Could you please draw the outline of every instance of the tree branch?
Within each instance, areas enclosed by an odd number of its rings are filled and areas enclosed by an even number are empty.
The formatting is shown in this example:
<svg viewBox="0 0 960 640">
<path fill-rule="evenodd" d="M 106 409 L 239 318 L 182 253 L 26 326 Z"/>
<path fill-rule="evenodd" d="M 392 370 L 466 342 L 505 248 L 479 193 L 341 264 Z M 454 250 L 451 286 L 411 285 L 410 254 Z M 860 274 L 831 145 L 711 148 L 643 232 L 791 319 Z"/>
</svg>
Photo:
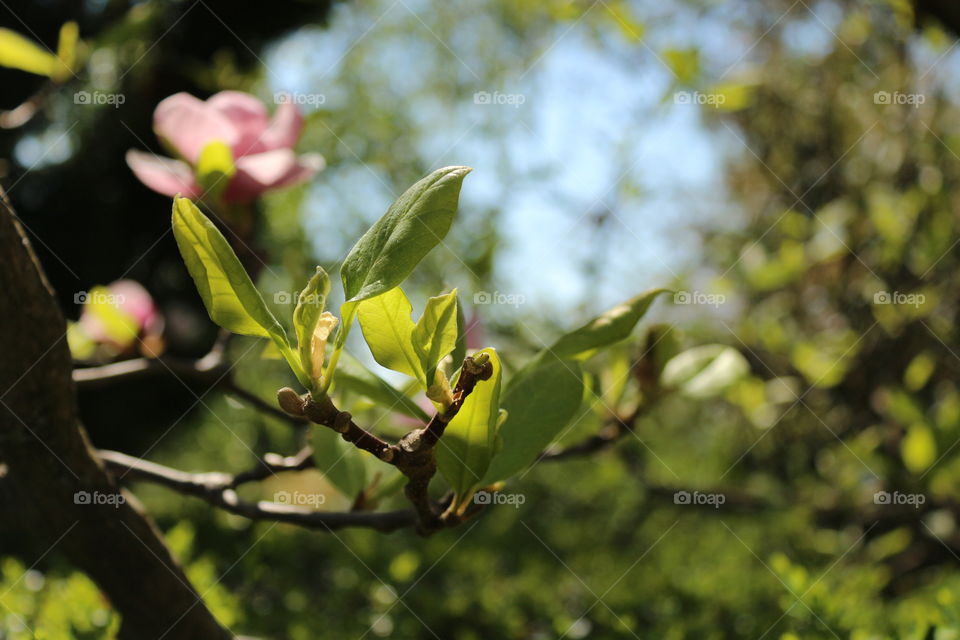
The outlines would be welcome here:
<svg viewBox="0 0 960 640">
<path fill-rule="evenodd" d="M 464 361 L 458 381 L 453 393 L 453 401 L 444 412 L 436 414 L 424 428 L 410 431 L 396 445 L 390 444 L 354 423 L 350 413 L 339 411 L 328 396 L 316 400 L 308 394 L 300 395 L 290 388 L 281 389 L 278 393 L 278 403 L 284 411 L 294 416 L 305 416 L 311 421 L 339 432 L 344 440 L 398 468 L 408 479 L 404 492 L 416 511 L 419 531 L 425 534 L 447 526 L 459 524 L 462 520 L 451 516 L 445 520 L 441 517 L 442 510 L 439 505 L 430 499 L 428 489 L 437 468 L 433 450 L 449 422 L 455 417 L 478 382 L 489 379 L 492 374 L 492 365 L 487 358 L 475 358 L 468 356 Z"/>
<path fill-rule="evenodd" d="M 216 472 L 210 473 L 189 473 L 139 459 L 119 452 L 103 450 L 96 452 L 111 471 L 121 474 L 125 481 L 143 481 L 158 484 L 184 494 L 199 497 L 214 506 L 249 519 L 284 522 L 312 529 L 335 530 L 350 527 L 369 528 L 384 532 L 388 532 L 416 525 L 416 514 L 410 510 L 386 512 L 322 512 L 295 506 L 263 501 L 255 503 L 241 500 L 234 489 L 242 484 L 263 479 L 277 472 L 302 470 L 313 466 L 311 452 L 306 449 L 291 458 L 265 457 L 266 464 L 237 475 Z"/>
<path fill-rule="evenodd" d="M 159 375 L 173 375 L 187 382 L 210 386 L 227 376 L 230 367 L 220 350 L 214 349 L 204 357 L 197 360 L 170 357 L 130 359 L 98 366 L 77 368 L 73 370 L 73 379 L 79 390 L 105 387 L 122 380 L 134 380 L 153 377 Z"/>
<path fill-rule="evenodd" d="M 613 416 L 598 433 L 576 444 L 563 448 L 554 448 L 546 450 L 538 456 L 538 461 L 556 461 L 585 456 L 610 447 L 617 442 L 626 434 L 633 430 L 637 421 L 644 411 L 639 406 L 627 417 Z"/>
</svg>

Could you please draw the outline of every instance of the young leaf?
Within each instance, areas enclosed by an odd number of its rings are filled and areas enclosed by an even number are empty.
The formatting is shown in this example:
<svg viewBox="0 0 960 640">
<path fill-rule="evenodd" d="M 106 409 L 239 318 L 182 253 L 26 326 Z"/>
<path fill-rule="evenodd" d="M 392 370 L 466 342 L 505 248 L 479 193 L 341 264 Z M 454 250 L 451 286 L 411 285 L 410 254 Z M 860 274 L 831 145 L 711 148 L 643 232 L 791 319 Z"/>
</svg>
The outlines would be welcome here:
<svg viewBox="0 0 960 640">
<path fill-rule="evenodd" d="M 485 484 L 507 479 L 534 463 L 538 456 L 558 435 L 577 414 L 581 406 L 584 389 L 583 373 L 580 363 L 575 360 L 560 360 L 553 357 L 545 357 L 524 368 L 511 379 L 504 394 L 503 407 L 509 414 L 500 431 L 503 447 L 493 460 L 483 482 Z"/>
<path fill-rule="evenodd" d="M 363 396 L 392 411 L 426 422 L 430 419 L 426 412 L 411 398 L 371 372 L 352 356 L 345 354 L 340 363 L 337 374 L 337 388 L 345 389 Z"/>
<path fill-rule="evenodd" d="M 487 348 L 477 353 L 487 353 L 493 366 L 493 374 L 489 380 L 479 382 L 457 414 L 446 428 L 436 447 L 435 452 L 438 467 L 455 492 L 455 502 L 458 511 L 462 512 L 486 473 L 496 450 L 501 374 L 501 365 L 495 349 Z"/>
<path fill-rule="evenodd" d="M 73 72 L 73 70 L 76 66 L 77 52 L 77 46 L 79 38 L 79 28 L 76 22 L 71 21 L 62 24 L 59 34 L 57 50 L 57 56 L 58 60 L 52 73 L 52 77 L 55 81 L 60 82 L 65 81 Z"/>
<path fill-rule="evenodd" d="M 453 166 L 439 169 L 417 182 L 401 195 L 388 210 L 361 238 L 349 253 L 340 270 L 347 302 L 358 301 L 374 297 L 398 286 L 430 250 L 442 241 L 450 227 L 457 207 L 461 185 L 470 167 Z"/>
<path fill-rule="evenodd" d="M 311 380 L 319 380 L 321 376 L 322 357 L 318 367 L 316 349 L 315 342 L 320 338 L 325 349 L 326 338 L 332 328 L 329 318 L 323 324 L 321 334 L 326 330 L 326 335 L 316 335 L 318 326 L 320 326 L 326 302 L 330 289 L 330 278 L 322 267 L 317 266 L 314 276 L 309 280 L 307 285 L 298 295 L 293 317 L 294 330 L 297 337 L 301 365 Z"/>
<path fill-rule="evenodd" d="M 419 358 L 425 381 L 433 383 L 438 363 L 447 355 L 453 351 L 457 341 L 457 292 L 456 288 L 448 294 L 430 298 L 421 317 L 414 328 L 412 335 L 413 346 Z"/>
<path fill-rule="evenodd" d="M 466 336 L 467 322 L 463 310 L 463 305 L 459 303 L 458 297 L 457 306 L 457 338 L 454 349 L 452 353 L 452 360 L 454 367 L 458 367 L 463 361 L 466 355 L 467 346 L 466 343 Z"/>
<path fill-rule="evenodd" d="M 686 395 L 697 398 L 704 398 L 717 395 L 749 372 L 749 364 L 739 351 L 729 346 L 717 344 L 709 344 L 692 348 L 677 355 L 665 364 L 660 382 L 667 388 L 674 388 Z"/>
<path fill-rule="evenodd" d="M 590 356 L 595 350 L 626 339 L 649 308 L 657 295 L 669 291 L 665 289 L 655 289 L 635 297 L 600 315 L 578 329 L 564 336 L 546 351 L 552 352 L 558 358 L 571 358 L 584 359 Z"/>
<path fill-rule="evenodd" d="M 287 341 L 282 327 L 269 310 L 227 241 L 216 227 L 189 199 L 177 196 L 174 200 L 172 225 L 175 237 L 186 266 L 195 283 L 211 319 L 218 325 L 234 333 L 275 339 L 282 350 Z"/>
<path fill-rule="evenodd" d="M 39 45 L 16 32 L 5 28 L 0 28 L 0 66 L 13 68 L 40 75 L 49 76 L 53 74 L 57 67 L 57 57 Z"/>
<path fill-rule="evenodd" d="M 357 305 L 359 318 L 364 337 L 376 361 L 386 368 L 409 375 L 424 384 L 425 380 L 418 354 L 413 346 L 412 337 L 415 325 L 412 319 L 412 305 L 400 287 L 396 287 L 378 296 L 362 301 Z"/>
</svg>

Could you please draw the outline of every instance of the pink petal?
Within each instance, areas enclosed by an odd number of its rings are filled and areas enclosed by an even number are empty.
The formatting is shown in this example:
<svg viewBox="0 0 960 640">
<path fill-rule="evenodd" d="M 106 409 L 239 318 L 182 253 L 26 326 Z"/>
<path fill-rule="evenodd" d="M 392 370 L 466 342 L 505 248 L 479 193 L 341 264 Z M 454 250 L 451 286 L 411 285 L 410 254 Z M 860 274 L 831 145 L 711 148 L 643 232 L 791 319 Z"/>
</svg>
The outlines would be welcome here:
<svg viewBox="0 0 960 640">
<path fill-rule="evenodd" d="M 186 197 L 198 197 L 202 191 L 194 178 L 192 169 L 185 162 L 130 149 L 126 155 L 126 162 L 139 180 L 148 187 L 159 193 L 170 196 L 180 194 Z"/>
<path fill-rule="evenodd" d="M 191 164 L 195 164 L 201 151 L 210 141 L 219 139 L 233 148 L 239 139 L 239 133 L 228 118 L 224 114 L 189 94 L 182 92 L 165 99 L 159 103 L 154 113 L 154 129 L 156 134 Z"/>
<path fill-rule="evenodd" d="M 141 328 L 146 327 L 152 323 L 157 315 L 157 311 L 152 298 L 146 289 L 134 280 L 125 279 L 116 281 L 108 285 L 110 292 L 118 297 L 118 303 L 117 308 L 135 318 Z"/>
<path fill-rule="evenodd" d="M 225 196 L 229 201 L 238 202 L 248 202 L 281 180 L 289 173 L 296 168 L 296 156 L 290 149 L 278 149 L 273 151 L 245 156 L 236 160 L 236 173 L 229 186 Z"/>
<path fill-rule="evenodd" d="M 298 158 L 291 149 L 277 149 L 272 151 L 241 157 L 236 162 L 237 171 L 225 194 L 226 199 L 231 202 L 248 202 L 267 190 L 288 185 L 305 180 L 324 167 L 323 157 L 318 154 L 306 154 Z"/>
<path fill-rule="evenodd" d="M 325 160 L 321 154 L 317 153 L 307 153 L 299 156 L 295 167 L 285 176 L 278 182 L 273 185 L 274 188 L 288 186 L 307 180 L 317 173 L 325 168 Z"/>
<path fill-rule="evenodd" d="M 207 100 L 206 104 L 222 114 L 229 120 L 238 133 L 238 138 L 232 149 L 235 158 L 256 152 L 264 149 L 259 149 L 261 136 L 267 129 L 269 122 L 266 108 L 260 100 L 249 94 L 237 91 L 223 91 L 216 94 Z"/>
<path fill-rule="evenodd" d="M 259 151 L 267 151 L 284 148 L 293 148 L 298 140 L 303 128 L 303 117 L 298 108 L 290 100 L 280 103 L 267 129 L 260 139 Z"/>
</svg>

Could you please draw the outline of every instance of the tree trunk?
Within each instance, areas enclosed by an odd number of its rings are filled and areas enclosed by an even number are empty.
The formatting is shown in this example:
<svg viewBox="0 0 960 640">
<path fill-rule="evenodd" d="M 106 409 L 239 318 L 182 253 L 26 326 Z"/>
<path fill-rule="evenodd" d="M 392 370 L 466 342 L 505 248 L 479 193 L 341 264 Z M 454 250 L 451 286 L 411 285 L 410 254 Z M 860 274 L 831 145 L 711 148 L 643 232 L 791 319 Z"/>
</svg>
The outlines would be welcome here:
<svg viewBox="0 0 960 640">
<path fill-rule="evenodd" d="M 233 637 L 213 617 L 165 545 L 157 529 L 137 505 L 133 496 L 122 491 L 93 454 L 78 420 L 64 320 L 28 240 L 4 195 L 0 193 L 0 440 L 0 525 L 6 534 L 25 534 L 35 545 L 37 558 L 49 550 L 60 552 L 98 584 L 122 618 L 120 638 L 134 640 L 219 640 Z"/>
</svg>

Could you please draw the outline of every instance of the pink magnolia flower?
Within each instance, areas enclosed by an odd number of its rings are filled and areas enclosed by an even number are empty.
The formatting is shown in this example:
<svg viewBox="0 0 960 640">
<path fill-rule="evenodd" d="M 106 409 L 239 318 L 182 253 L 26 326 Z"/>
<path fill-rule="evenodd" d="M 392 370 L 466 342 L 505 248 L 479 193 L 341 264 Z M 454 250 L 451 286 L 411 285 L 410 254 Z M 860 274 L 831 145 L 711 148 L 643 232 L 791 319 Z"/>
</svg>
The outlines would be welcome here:
<svg viewBox="0 0 960 640">
<path fill-rule="evenodd" d="M 78 301 L 84 304 L 79 320 L 68 328 L 68 340 L 75 357 L 84 360 L 102 360 L 109 359 L 138 350 L 144 355 L 155 356 L 164 350 L 162 337 L 164 319 L 147 290 L 134 280 L 118 280 L 106 286 L 95 287 L 89 291 L 78 295 Z"/>
<path fill-rule="evenodd" d="M 171 159 L 135 150 L 127 151 L 126 161 L 138 179 L 151 189 L 169 196 L 178 194 L 195 199 L 203 194 L 193 169 L 202 151 L 209 142 L 219 140 L 231 147 L 236 171 L 224 193 L 226 202 L 243 203 L 251 201 L 267 190 L 290 185 L 306 180 L 324 167 L 324 159 L 318 154 L 295 155 L 293 148 L 303 129 L 303 119 L 296 106 L 289 101 L 280 104 L 271 120 L 263 103 L 252 95 L 236 91 L 222 91 L 204 102 L 184 92 L 172 95 L 159 103 L 154 113 L 154 130 L 158 137 L 183 159 Z"/>
</svg>

